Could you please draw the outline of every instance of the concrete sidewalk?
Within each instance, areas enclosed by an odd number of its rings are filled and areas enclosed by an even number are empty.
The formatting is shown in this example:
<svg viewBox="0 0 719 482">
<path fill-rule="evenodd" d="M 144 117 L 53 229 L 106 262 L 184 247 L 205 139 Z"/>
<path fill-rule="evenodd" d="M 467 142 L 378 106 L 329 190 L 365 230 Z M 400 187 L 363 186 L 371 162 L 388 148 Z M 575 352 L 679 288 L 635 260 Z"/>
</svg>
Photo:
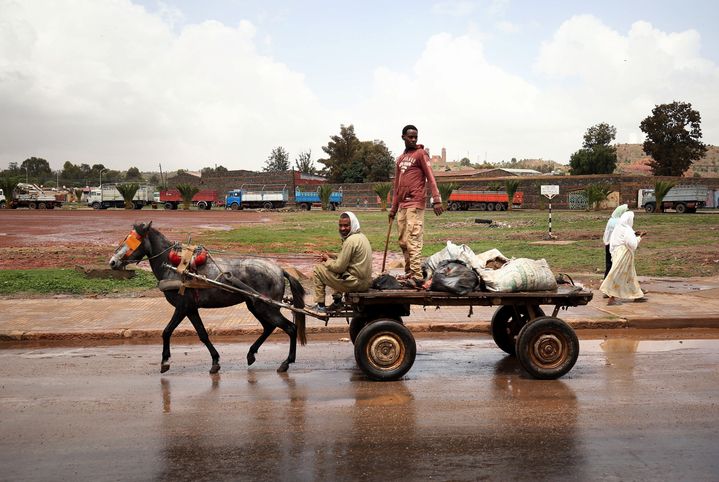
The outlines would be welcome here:
<svg viewBox="0 0 719 482">
<path fill-rule="evenodd" d="M 160 340 L 162 331 L 170 318 L 174 308 L 157 292 L 154 296 L 128 298 L 77 298 L 63 297 L 36 299 L 0 299 L 0 341 L 98 339 L 150 338 Z M 594 290 L 594 299 L 587 305 L 560 311 L 558 316 L 576 329 L 659 328 L 675 329 L 684 328 L 719 328 L 719 277 L 682 279 L 640 278 L 643 288 L 648 291 L 648 301 L 644 303 L 626 302 L 622 305 L 608 306 L 599 291 Z M 413 332 L 436 332 L 447 331 L 488 332 L 494 307 L 474 307 L 472 316 L 468 317 L 469 307 L 442 307 L 438 309 L 413 306 L 411 315 L 403 320 Z M 226 308 L 201 310 L 201 315 L 210 335 L 219 336 L 253 335 L 260 333 L 260 324 L 243 305 Z M 322 320 L 307 317 L 307 333 L 329 333 L 348 334 L 348 325 L 344 319 L 331 319 L 326 327 Z M 175 332 L 175 336 L 197 336 L 189 321 L 185 319 Z"/>
</svg>

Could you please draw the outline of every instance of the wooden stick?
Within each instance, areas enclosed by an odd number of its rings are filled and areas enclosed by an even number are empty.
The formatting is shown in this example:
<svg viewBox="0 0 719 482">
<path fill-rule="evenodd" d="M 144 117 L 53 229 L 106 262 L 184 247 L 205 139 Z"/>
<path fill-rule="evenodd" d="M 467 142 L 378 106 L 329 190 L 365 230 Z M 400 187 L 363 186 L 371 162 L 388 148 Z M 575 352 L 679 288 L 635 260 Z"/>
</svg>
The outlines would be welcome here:
<svg viewBox="0 0 719 482">
<path fill-rule="evenodd" d="M 381 273 L 385 273 L 385 267 L 389 241 L 392 225 L 394 221 L 394 219 L 392 219 L 389 224 L 386 239 L 383 258 Z"/>
</svg>

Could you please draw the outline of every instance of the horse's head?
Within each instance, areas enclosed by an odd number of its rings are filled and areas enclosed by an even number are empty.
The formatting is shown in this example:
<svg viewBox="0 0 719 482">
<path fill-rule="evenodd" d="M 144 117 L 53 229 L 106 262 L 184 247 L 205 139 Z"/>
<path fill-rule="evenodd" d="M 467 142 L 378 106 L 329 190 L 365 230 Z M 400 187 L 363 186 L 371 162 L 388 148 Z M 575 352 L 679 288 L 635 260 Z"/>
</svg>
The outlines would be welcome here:
<svg viewBox="0 0 719 482">
<path fill-rule="evenodd" d="M 137 262 L 150 252 L 151 248 L 150 242 L 146 236 L 150 229 L 152 222 L 145 224 L 138 224 L 134 225 L 132 230 L 119 245 L 109 261 L 109 265 L 112 269 L 116 270 L 124 268 L 130 262 Z"/>
</svg>

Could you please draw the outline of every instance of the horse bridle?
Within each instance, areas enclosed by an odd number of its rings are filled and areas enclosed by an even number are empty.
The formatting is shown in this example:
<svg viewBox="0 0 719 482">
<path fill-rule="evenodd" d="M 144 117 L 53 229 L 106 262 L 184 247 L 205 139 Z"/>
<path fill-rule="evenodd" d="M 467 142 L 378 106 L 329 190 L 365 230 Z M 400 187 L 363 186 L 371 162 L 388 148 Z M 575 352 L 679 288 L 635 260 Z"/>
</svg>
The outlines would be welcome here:
<svg viewBox="0 0 719 482">
<path fill-rule="evenodd" d="M 124 250 L 118 260 L 124 263 L 132 262 L 139 263 L 141 259 L 131 261 L 127 260 L 139 247 L 142 243 L 143 237 L 133 228 L 117 248 L 114 254 L 117 256 L 119 251 L 124 249 Z M 160 256 L 174 247 L 175 243 L 169 245 L 166 249 L 152 256 L 148 256 L 148 260 L 151 260 Z"/>
</svg>

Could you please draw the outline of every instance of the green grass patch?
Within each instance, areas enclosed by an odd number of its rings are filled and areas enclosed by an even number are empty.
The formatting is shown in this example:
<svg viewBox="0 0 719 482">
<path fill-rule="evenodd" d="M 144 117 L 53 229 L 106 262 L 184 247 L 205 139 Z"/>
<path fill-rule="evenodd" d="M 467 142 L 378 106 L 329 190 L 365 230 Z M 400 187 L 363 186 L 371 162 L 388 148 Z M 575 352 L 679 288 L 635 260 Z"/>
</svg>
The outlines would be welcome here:
<svg viewBox="0 0 719 482">
<path fill-rule="evenodd" d="M 35 294 L 97 294 L 124 293 L 149 289 L 156 286 L 157 281 L 153 274 L 145 271 L 137 270 L 135 277 L 127 280 L 103 279 L 88 279 L 81 273 L 73 269 L 35 269 L 31 270 L 0 270 L 0 295 Z"/>
<path fill-rule="evenodd" d="M 498 249 L 508 257 L 545 258 L 555 272 L 578 273 L 604 273 L 604 247 L 601 239 L 611 211 L 553 211 L 552 216 L 552 233 L 560 241 L 571 241 L 571 244 L 532 244 L 546 239 L 549 231 L 549 212 L 539 210 L 520 210 L 500 212 L 483 212 L 479 211 L 447 212 L 438 218 L 428 209 L 425 214 L 424 257 L 429 256 L 443 248 L 448 240 L 458 244 L 465 244 L 478 253 L 494 248 Z M 642 240 L 636 258 L 638 274 L 648 276 L 707 276 L 719 274 L 719 251 L 716 241 L 719 230 L 719 214 L 649 214 L 639 211 L 635 215 L 635 229 L 650 233 Z M 337 228 L 338 212 L 307 212 L 277 213 L 276 221 L 259 227 L 255 225 L 224 232 L 211 232 L 197 237 L 208 247 L 226 248 L 230 251 L 242 253 L 303 253 L 322 250 L 337 251 L 341 245 Z M 362 230 L 368 237 L 375 251 L 383 252 L 388 226 L 388 213 L 357 211 Z M 395 224 L 392 229 L 389 246 L 390 252 L 400 252 Z M 475 219 L 493 220 L 492 226 L 476 223 Z"/>
</svg>

